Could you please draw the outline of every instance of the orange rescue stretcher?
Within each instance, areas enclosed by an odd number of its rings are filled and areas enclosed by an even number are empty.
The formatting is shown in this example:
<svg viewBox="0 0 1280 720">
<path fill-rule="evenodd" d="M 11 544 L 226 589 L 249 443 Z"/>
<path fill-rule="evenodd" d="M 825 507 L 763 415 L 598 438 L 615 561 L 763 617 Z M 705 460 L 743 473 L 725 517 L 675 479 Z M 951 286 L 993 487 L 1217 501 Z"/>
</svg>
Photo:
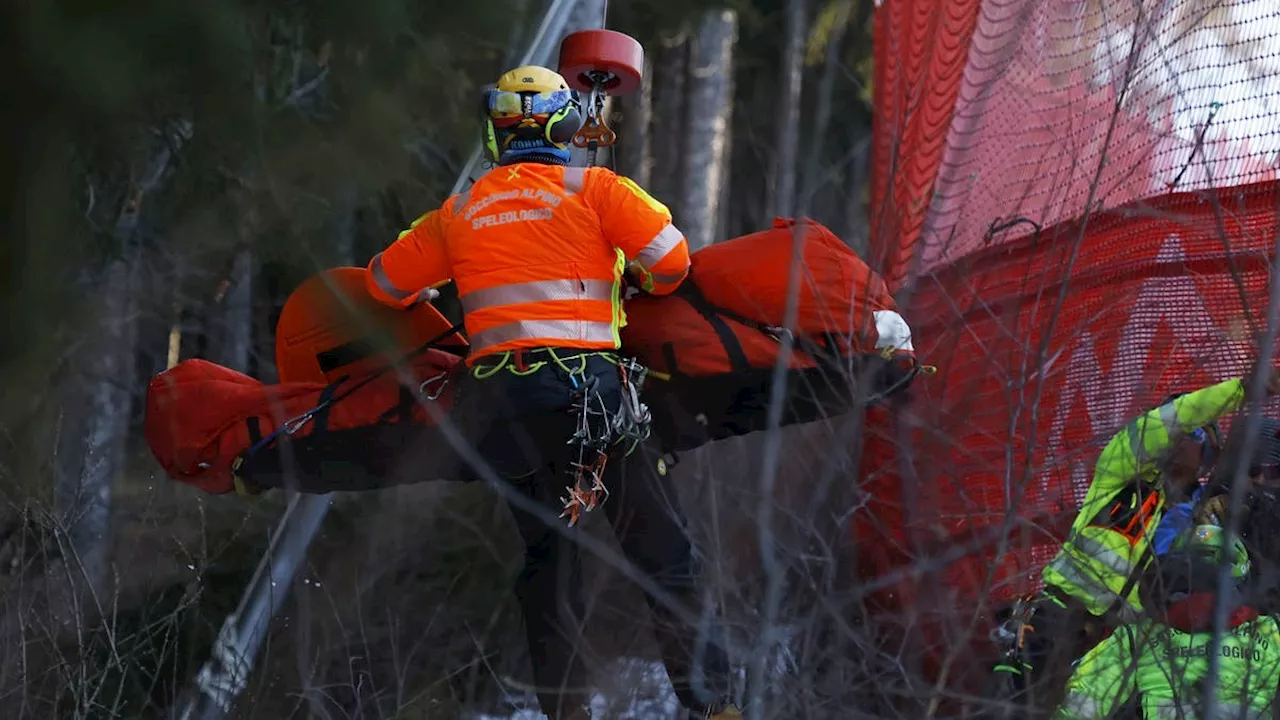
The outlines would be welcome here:
<svg viewBox="0 0 1280 720">
<path fill-rule="evenodd" d="M 145 433 L 149 448 L 170 478 L 216 494 L 242 487 L 289 487 L 304 492 L 374 489 L 400 483 L 449 478 L 449 463 L 422 450 L 447 448 L 436 427 L 453 407 L 453 373 L 461 371 L 467 346 L 457 327 L 426 303 L 406 312 L 387 308 L 366 295 L 363 268 L 341 268 L 312 277 L 292 294 L 282 312 L 276 333 L 279 385 L 270 385 L 201 359 L 186 360 L 153 378 L 147 391 Z M 778 219 L 770 229 L 719 243 L 693 253 L 691 276 L 673 296 L 639 295 L 627 301 L 622 351 L 650 369 L 644 400 L 653 411 L 653 431 L 667 452 L 691 449 L 711 441 L 765 428 L 775 365 L 786 349 L 782 425 L 812 421 L 904 392 L 920 369 L 909 342 L 888 343 L 880 336 L 886 311 L 896 317 L 896 307 L 881 278 L 827 228 L 811 220 Z M 787 296 L 797 249 L 799 286 L 793 321 L 787 322 Z M 869 387 L 874 397 L 857 396 Z"/>
</svg>

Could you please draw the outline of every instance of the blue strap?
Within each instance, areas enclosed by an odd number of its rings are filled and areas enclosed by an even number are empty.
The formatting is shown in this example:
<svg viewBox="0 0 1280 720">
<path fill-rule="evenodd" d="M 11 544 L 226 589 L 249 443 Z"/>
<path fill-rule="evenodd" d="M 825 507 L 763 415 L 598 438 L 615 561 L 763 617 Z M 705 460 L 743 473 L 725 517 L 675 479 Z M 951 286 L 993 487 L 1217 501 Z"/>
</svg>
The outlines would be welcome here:
<svg viewBox="0 0 1280 720">
<path fill-rule="evenodd" d="M 292 435 L 314 417 L 334 402 L 334 395 L 337 388 L 348 380 L 346 376 L 322 389 L 319 402 L 315 407 L 282 423 L 277 429 L 256 443 L 243 453 L 242 457 L 247 457 L 270 445 L 279 437 L 285 434 Z"/>
</svg>

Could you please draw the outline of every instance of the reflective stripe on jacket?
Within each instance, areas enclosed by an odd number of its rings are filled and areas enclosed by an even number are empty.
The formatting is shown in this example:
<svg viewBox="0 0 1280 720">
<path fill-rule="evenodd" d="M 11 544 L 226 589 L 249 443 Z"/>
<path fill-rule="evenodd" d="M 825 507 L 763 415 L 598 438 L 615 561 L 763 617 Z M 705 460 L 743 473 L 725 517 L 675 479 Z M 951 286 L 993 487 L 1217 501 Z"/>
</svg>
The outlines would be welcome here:
<svg viewBox="0 0 1280 720">
<path fill-rule="evenodd" d="M 685 279 L 690 263 L 687 243 L 682 233 L 672 225 L 670 211 L 630 180 L 604 168 L 563 167 L 530 163 L 496 167 L 477 180 L 468 191 L 449 198 L 440 209 L 424 215 L 369 264 L 369 291 L 382 302 L 403 307 L 413 304 L 422 289 L 456 281 L 471 349 L 468 364 L 483 356 L 517 348 L 556 347 L 587 349 L 617 349 L 620 345 L 618 330 L 625 322 L 620 295 L 622 274 L 630 265 L 651 294 L 667 294 Z"/>
<path fill-rule="evenodd" d="M 1217 420 L 1222 415 L 1239 407 L 1245 398 L 1241 380 L 1233 379 L 1183 395 L 1134 419 L 1108 442 L 1098 460 L 1094 476 L 1066 543 L 1043 573 L 1044 582 L 1081 601 L 1091 614 L 1102 616 L 1115 602 L 1147 553 L 1150 534 L 1164 511 L 1164 495 L 1159 464 L 1162 456 L 1175 440 Z M 1101 525 L 1097 522 L 1115 506 L 1118 500 L 1129 503 L 1130 526 L 1125 528 Z M 1136 587 L 1132 588 L 1121 611 L 1131 613 L 1139 607 Z"/>
<path fill-rule="evenodd" d="M 1080 720 L 1112 717 L 1113 712 L 1136 695 L 1140 701 L 1145 720 L 1193 720 L 1201 717 L 1202 687 L 1209 670 L 1209 653 L 1212 649 L 1212 632 L 1185 632 L 1149 621 L 1123 626 L 1081 658 L 1069 682 L 1065 699 L 1054 720 Z M 1270 718 L 1280 678 L 1280 627 L 1274 617 L 1264 616 L 1232 628 L 1223 636 L 1218 652 L 1220 662 L 1214 719 Z"/>
</svg>

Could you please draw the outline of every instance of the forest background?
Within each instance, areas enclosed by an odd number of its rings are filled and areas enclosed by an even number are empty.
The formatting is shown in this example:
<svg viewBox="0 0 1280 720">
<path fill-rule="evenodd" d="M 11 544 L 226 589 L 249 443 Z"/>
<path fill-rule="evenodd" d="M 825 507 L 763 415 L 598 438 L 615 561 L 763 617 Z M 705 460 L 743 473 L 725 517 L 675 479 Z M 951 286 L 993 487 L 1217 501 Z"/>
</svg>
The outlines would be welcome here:
<svg viewBox="0 0 1280 720">
<path fill-rule="evenodd" d="M 0 413 L 0 695 L 10 717 L 157 717 L 170 705 L 207 656 L 216 632 L 261 557 L 284 498 L 211 497 L 165 479 L 141 439 L 142 400 L 148 378 L 183 359 L 201 356 L 272 383 L 274 319 L 291 289 L 321 268 L 364 264 L 414 218 L 443 201 L 477 139 L 477 89 L 516 62 L 546 8 L 533 0 L 438 3 L 401 0 L 185 3 L 54 1 L 9 5 L 0 20 L 10 141 L 2 151 L 7 237 L 0 243 L 3 397 Z M 610 114 L 622 140 L 601 158 L 668 204 L 695 247 L 768 227 L 773 217 L 807 214 L 827 224 L 857 250 L 866 249 L 872 0 L 695 1 L 610 3 L 607 24 L 644 42 L 648 64 L 645 91 L 613 102 Z M 241 717 L 455 717 L 508 709 L 528 668 L 510 582 L 519 564 L 518 540 L 503 507 L 484 488 L 431 485 L 339 499 L 238 706 Z M 692 454 L 678 469 L 719 602 L 729 613 L 752 592 L 750 444 L 731 440 Z M 632 621 L 642 602 L 601 567 L 596 666 L 654 655 Z M 820 427 L 788 430 L 789 456 L 778 485 L 797 497 L 819 468 L 852 476 L 854 448 L 831 448 Z M 571 28 L 600 27 L 604 2 L 583 0 Z M 807 553 L 814 541 L 800 529 L 794 539 Z"/>
</svg>

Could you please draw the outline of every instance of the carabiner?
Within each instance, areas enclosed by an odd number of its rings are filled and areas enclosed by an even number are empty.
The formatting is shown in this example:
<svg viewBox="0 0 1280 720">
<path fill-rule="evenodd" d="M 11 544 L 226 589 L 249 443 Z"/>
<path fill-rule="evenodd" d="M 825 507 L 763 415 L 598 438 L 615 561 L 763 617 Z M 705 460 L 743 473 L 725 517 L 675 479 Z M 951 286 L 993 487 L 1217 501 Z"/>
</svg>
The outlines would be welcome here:
<svg viewBox="0 0 1280 720">
<path fill-rule="evenodd" d="M 419 387 L 419 393 L 425 397 L 428 401 L 436 401 L 442 394 L 449 381 L 449 376 L 448 372 L 442 372 L 423 381 Z M 435 387 L 434 391 L 427 389 L 434 383 L 438 383 Z"/>
</svg>

